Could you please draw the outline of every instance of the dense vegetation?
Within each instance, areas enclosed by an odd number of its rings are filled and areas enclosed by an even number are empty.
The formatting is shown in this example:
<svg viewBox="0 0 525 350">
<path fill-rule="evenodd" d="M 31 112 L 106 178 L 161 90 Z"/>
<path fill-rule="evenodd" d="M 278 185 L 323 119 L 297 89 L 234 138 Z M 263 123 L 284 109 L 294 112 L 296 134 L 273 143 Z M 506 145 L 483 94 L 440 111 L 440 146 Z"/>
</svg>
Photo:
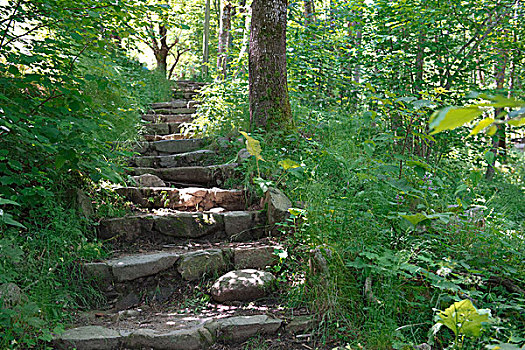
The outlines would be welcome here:
<svg viewBox="0 0 525 350">
<path fill-rule="evenodd" d="M 524 154 L 514 149 L 511 140 L 524 135 L 520 121 L 507 122 L 523 114 L 525 70 L 523 50 L 525 13 L 520 1 L 364 1 L 337 0 L 326 2 L 289 3 L 287 43 L 289 90 L 296 128 L 292 132 L 249 130 L 247 30 L 250 17 L 246 2 L 233 5 L 226 74 L 223 62 L 215 76 L 194 76 L 210 82 L 202 97 L 197 128 L 210 135 L 223 135 L 238 139 L 238 129 L 249 131 L 261 144 L 264 161 L 247 163 L 241 170 L 244 184 L 259 193 L 270 184 L 284 189 L 294 203 L 289 221 L 282 226 L 289 243 L 288 258 L 281 270 L 291 285 L 286 302 L 293 306 L 306 305 L 320 316 L 319 340 L 336 339 L 350 348 L 401 349 L 426 342 L 437 348 L 496 348 L 517 349 L 525 343 L 525 245 L 525 171 Z M 118 210 L 104 181 L 123 181 L 118 159 L 128 154 L 122 141 L 134 139 L 140 126 L 140 114 L 151 101 L 167 99 L 169 84 L 160 73 L 149 71 L 129 56 L 138 43 L 159 38 L 156 29 L 165 26 L 171 43 L 182 53 L 173 75 L 197 74 L 203 27 L 202 2 L 170 2 L 38 0 L 1 2 L 0 15 L 0 284 L 17 283 L 24 295 L 20 304 L 0 304 L 0 348 L 27 348 L 50 339 L 69 310 L 96 303 L 97 293 L 84 283 L 69 283 L 79 275 L 78 262 L 99 257 L 105 252 L 93 233 L 93 219 L 85 218 L 74 202 L 83 200 L 77 189 L 89 194 L 100 217 Z M 471 124 L 432 135 L 429 123 L 432 114 L 448 106 L 462 106 L 478 102 L 494 103 L 464 119 Z M 439 317 L 437 311 L 468 299 L 475 308 L 462 304 L 474 316 L 459 330 Z M 221 4 L 212 4 L 211 57 L 216 53 Z M 483 118 L 486 131 L 469 136 L 472 127 Z"/>
</svg>

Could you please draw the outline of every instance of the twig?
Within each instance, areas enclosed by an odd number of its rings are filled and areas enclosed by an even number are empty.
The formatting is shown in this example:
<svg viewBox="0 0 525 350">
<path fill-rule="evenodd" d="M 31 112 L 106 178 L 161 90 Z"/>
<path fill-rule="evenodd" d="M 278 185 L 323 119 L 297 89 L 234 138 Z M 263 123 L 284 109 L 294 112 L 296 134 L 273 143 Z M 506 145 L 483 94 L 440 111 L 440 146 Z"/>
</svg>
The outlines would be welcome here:
<svg viewBox="0 0 525 350">
<path fill-rule="evenodd" d="M 12 15 L 11 15 L 8 23 L 3 34 L 2 38 L 0 42 L 0 48 L 2 48 L 6 37 L 10 27 L 14 19 L 16 13 L 17 13 L 20 6 L 22 2 L 22 0 L 18 0 L 18 1 L 14 10 L 13 11 Z"/>
</svg>

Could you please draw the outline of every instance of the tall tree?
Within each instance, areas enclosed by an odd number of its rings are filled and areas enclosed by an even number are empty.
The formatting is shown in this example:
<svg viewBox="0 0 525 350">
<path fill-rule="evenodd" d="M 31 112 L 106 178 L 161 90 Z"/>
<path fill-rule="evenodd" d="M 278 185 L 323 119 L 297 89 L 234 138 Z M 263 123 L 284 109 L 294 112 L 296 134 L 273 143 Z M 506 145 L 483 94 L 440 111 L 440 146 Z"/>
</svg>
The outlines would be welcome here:
<svg viewBox="0 0 525 350">
<path fill-rule="evenodd" d="M 251 125 L 269 130 L 278 128 L 285 129 L 292 127 L 293 122 L 287 87 L 286 50 L 287 0 L 254 0 L 252 4 L 252 15 L 249 54 L 249 85 L 250 117 Z"/>
<path fill-rule="evenodd" d="M 217 57 L 217 67 L 219 75 L 226 77 L 227 66 L 228 62 L 228 52 L 231 41 L 231 21 L 233 10 L 233 6 L 228 0 L 224 0 L 221 7 L 221 15 L 220 22 L 219 37 Z"/>
</svg>

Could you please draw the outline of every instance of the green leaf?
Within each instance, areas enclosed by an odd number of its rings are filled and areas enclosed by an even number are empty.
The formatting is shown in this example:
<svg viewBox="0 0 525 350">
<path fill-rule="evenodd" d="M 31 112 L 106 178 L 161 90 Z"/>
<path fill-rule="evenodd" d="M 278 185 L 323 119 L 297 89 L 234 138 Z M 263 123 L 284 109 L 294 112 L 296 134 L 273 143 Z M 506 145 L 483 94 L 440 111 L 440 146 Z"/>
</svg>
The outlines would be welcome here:
<svg viewBox="0 0 525 350">
<path fill-rule="evenodd" d="M 20 204 L 14 201 L 2 198 L 0 198 L 0 205 L 13 205 L 20 206 Z"/>
<path fill-rule="evenodd" d="M 411 215 L 402 214 L 400 215 L 401 217 L 406 219 L 407 220 L 415 227 L 420 223 L 428 219 L 435 219 L 439 217 L 434 216 L 430 216 L 423 212 L 424 213 L 419 213 Z"/>
<path fill-rule="evenodd" d="M 463 125 L 475 119 L 483 114 L 483 110 L 475 106 L 471 107 L 449 107 L 445 108 L 440 111 L 433 114 L 431 118 L 430 124 L 430 128 L 433 129 L 431 135 L 446 130 L 451 130 Z"/>
<path fill-rule="evenodd" d="M 240 131 L 240 132 L 246 139 L 246 146 L 249 153 L 254 156 L 257 160 L 261 160 L 264 161 L 264 160 L 261 155 L 262 150 L 259 141 L 249 136 L 246 132 Z"/>
<path fill-rule="evenodd" d="M 525 117 L 520 117 L 522 118 L 517 118 L 509 120 L 508 123 L 508 124 L 512 126 L 517 127 L 525 125 Z"/>
<path fill-rule="evenodd" d="M 277 163 L 286 171 L 287 170 L 301 167 L 302 166 L 298 163 L 292 160 L 289 159 L 285 159 Z"/>
<path fill-rule="evenodd" d="M 478 134 L 481 130 L 485 129 L 485 128 L 493 123 L 495 119 L 491 117 L 487 117 L 480 121 L 472 130 L 469 135 L 470 136 Z"/>
<path fill-rule="evenodd" d="M 444 311 L 440 311 L 439 316 L 440 320 L 438 322 L 443 324 L 454 332 L 456 336 L 463 335 L 473 337 L 479 337 L 482 329 L 482 323 L 490 321 L 489 320 L 488 310 L 477 310 L 469 299 L 466 299 L 459 302 L 456 302 Z"/>
</svg>

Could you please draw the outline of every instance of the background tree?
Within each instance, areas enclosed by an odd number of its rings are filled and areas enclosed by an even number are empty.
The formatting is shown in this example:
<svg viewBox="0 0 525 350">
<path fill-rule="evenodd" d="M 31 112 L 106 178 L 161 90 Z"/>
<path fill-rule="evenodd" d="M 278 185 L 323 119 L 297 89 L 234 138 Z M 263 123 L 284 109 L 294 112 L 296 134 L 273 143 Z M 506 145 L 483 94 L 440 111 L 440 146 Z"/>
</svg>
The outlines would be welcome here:
<svg viewBox="0 0 525 350">
<path fill-rule="evenodd" d="M 252 4 L 252 10 L 251 31 L 249 51 L 249 88 L 250 110 L 250 121 L 253 126 L 268 130 L 273 129 L 290 128 L 293 124 L 291 109 L 288 95 L 286 58 L 287 0 L 254 0 Z"/>
</svg>

